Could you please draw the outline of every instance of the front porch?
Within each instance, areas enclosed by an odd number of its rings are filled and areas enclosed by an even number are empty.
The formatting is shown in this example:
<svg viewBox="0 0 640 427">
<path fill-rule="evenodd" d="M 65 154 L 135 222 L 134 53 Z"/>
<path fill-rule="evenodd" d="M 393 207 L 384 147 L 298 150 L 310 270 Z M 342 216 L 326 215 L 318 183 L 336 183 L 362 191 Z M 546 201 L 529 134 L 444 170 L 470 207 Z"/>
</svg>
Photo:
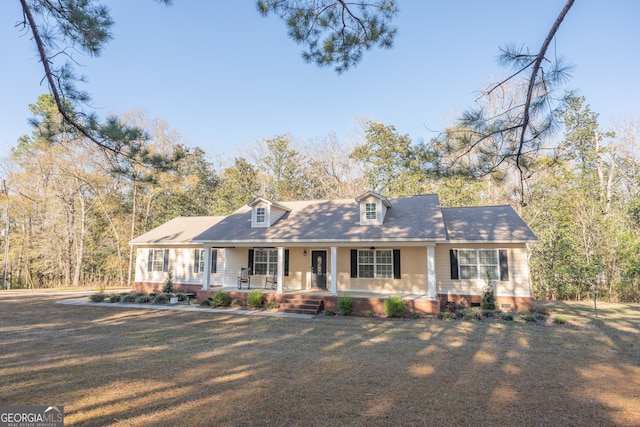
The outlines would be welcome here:
<svg viewBox="0 0 640 427">
<path fill-rule="evenodd" d="M 250 289 L 240 289 L 229 287 L 219 287 L 207 290 L 200 289 L 196 293 L 198 303 L 214 296 L 220 289 L 229 293 L 231 300 L 238 299 L 246 304 L 248 294 L 255 291 L 262 292 L 266 302 L 275 301 L 282 304 L 297 300 L 312 300 L 321 301 L 324 308 L 338 311 L 338 298 L 345 296 L 353 297 L 355 303 L 354 314 L 367 310 L 380 315 L 384 313 L 384 302 L 388 297 L 396 294 L 386 294 L 360 291 L 338 292 L 338 296 L 330 294 L 330 290 L 318 288 L 289 290 L 286 289 L 281 293 L 274 290 L 258 287 Z M 406 311 L 432 315 L 440 313 L 440 303 L 438 298 L 432 298 L 427 295 L 413 294 L 405 294 L 401 296 L 404 302 Z"/>
</svg>

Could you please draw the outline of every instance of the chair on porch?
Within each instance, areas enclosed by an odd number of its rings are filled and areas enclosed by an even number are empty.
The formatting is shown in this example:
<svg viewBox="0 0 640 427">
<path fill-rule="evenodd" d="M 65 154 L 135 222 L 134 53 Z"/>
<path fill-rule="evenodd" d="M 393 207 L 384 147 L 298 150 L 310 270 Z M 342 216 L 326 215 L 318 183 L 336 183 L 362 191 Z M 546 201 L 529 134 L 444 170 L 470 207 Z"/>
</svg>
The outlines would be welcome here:
<svg viewBox="0 0 640 427">
<path fill-rule="evenodd" d="M 275 290 L 277 287 L 277 275 L 275 274 L 271 276 L 267 276 L 265 279 L 265 283 L 264 288 L 266 289 L 271 288 L 269 289 Z"/>
<path fill-rule="evenodd" d="M 239 274 L 237 283 L 238 289 L 242 289 L 242 285 L 243 283 L 247 284 L 247 288 L 250 289 L 250 283 L 251 277 L 249 268 L 241 268 Z"/>
</svg>

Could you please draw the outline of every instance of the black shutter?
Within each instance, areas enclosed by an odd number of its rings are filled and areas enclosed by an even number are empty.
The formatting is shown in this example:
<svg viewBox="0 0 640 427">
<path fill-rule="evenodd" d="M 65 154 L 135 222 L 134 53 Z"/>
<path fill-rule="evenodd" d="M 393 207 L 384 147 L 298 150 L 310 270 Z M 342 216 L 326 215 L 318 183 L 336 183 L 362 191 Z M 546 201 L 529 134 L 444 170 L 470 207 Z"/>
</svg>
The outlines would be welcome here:
<svg viewBox="0 0 640 427">
<path fill-rule="evenodd" d="M 194 252 L 194 265 L 193 269 L 194 273 L 199 273 L 200 257 L 200 249 L 195 249 Z"/>
<path fill-rule="evenodd" d="M 401 279 L 400 255 L 400 250 L 395 249 L 397 250 L 393 250 L 393 269 L 394 279 Z"/>
<path fill-rule="evenodd" d="M 289 276 L 289 250 L 287 249 L 285 249 L 284 254 L 284 276 Z"/>
<path fill-rule="evenodd" d="M 454 280 L 458 280 L 459 278 L 458 265 L 458 251 L 456 250 L 450 250 L 450 263 L 451 279 Z"/>
<path fill-rule="evenodd" d="M 213 273 L 217 273 L 217 250 L 213 249 L 212 251 L 211 249 L 211 261 L 210 272 Z"/>
<path fill-rule="evenodd" d="M 163 270 L 163 272 L 167 272 L 168 271 L 169 257 L 169 250 L 164 248 Z"/>
<path fill-rule="evenodd" d="M 357 267 L 358 259 L 358 251 L 352 248 L 351 253 L 351 276 L 352 278 L 356 278 L 358 277 L 357 273 L 358 269 Z"/>
<path fill-rule="evenodd" d="M 509 279 L 509 274 L 508 261 L 507 250 L 499 250 L 499 254 L 500 276 L 500 281 L 508 281 Z"/>
<path fill-rule="evenodd" d="M 148 264 L 148 271 L 151 272 L 153 268 L 153 261 L 154 249 L 149 249 Z"/>
<path fill-rule="evenodd" d="M 254 251 L 253 249 L 249 249 L 248 252 L 248 264 L 249 274 L 252 275 L 253 273 L 253 267 L 254 255 Z"/>
</svg>

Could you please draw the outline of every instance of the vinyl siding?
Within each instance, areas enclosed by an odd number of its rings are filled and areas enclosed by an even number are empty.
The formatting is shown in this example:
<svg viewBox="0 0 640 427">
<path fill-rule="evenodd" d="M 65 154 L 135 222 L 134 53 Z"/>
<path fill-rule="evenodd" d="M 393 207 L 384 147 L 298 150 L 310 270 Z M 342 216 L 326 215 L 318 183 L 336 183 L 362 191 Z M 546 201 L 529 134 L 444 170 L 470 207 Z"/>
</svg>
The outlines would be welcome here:
<svg viewBox="0 0 640 427">
<path fill-rule="evenodd" d="M 496 281 L 496 296 L 508 296 L 531 297 L 526 249 L 524 244 L 438 244 L 436 248 L 436 266 L 437 288 L 438 294 L 461 295 L 481 295 L 486 285 L 485 280 L 452 280 L 450 269 L 450 249 L 507 249 L 509 276 L 509 281 Z"/>
<path fill-rule="evenodd" d="M 194 266 L 195 259 L 193 250 L 202 248 L 190 246 L 183 246 L 179 247 L 138 247 L 136 254 L 135 282 L 165 283 L 168 272 L 155 271 L 151 272 L 148 271 L 148 258 L 150 249 L 165 249 L 169 251 L 169 261 L 168 266 L 173 272 L 173 279 L 174 283 L 187 284 L 202 284 L 204 280 L 203 273 L 194 273 Z M 222 272 L 224 269 L 224 250 L 218 250 L 217 261 L 217 272 L 211 274 L 210 283 L 221 282 Z"/>
</svg>

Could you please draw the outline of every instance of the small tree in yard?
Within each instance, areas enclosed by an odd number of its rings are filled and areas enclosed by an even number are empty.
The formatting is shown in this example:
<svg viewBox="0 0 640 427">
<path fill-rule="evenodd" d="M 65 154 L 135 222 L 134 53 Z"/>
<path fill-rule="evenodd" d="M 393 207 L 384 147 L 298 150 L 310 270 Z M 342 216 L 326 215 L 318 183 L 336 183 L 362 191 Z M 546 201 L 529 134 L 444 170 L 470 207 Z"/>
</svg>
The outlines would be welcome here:
<svg viewBox="0 0 640 427">
<path fill-rule="evenodd" d="M 493 287 L 490 282 L 484 290 L 483 297 L 481 303 L 481 308 L 485 310 L 497 310 L 497 301 Z"/>
<path fill-rule="evenodd" d="M 172 294 L 173 292 L 173 274 L 172 269 L 168 269 L 167 277 L 164 284 L 162 292 L 166 294 Z"/>
</svg>

